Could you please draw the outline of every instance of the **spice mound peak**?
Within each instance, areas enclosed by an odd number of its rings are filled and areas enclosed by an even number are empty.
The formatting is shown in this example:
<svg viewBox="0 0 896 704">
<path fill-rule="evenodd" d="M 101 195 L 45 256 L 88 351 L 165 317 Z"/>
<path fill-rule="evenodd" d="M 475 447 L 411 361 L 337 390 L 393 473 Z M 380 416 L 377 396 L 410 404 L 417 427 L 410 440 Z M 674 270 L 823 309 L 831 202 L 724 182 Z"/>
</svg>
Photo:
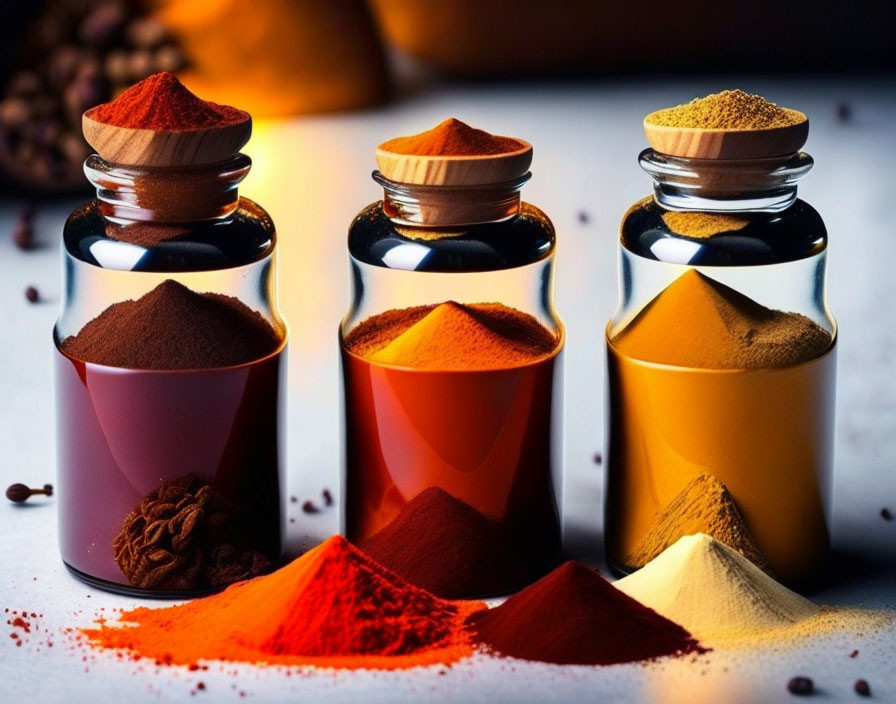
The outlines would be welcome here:
<svg viewBox="0 0 896 704">
<path fill-rule="evenodd" d="M 228 106 L 202 100 L 187 89 L 173 73 L 163 72 L 155 74 L 132 86 L 111 102 L 102 104 L 90 110 L 85 114 L 89 119 L 108 125 L 125 128 L 158 131 L 187 131 L 232 126 L 252 119 L 247 112 Z"/>
<path fill-rule="evenodd" d="M 819 614 L 820 608 L 777 582 L 735 550 L 707 535 L 702 533 L 683 537 L 640 570 L 616 583 L 620 590 L 666 617 L 680 623 L 697 637 L 711 644 L 771 634 Z"/>
<path fill-rule="evenodd" d="M 204 369 L 234 366 L 260 359 L 274 352 L 281 345 L 282 337 L 263 316 L 235 298 L 215 293 L 196 293 L 174 280 L 166 280 L 137 300 L 129 300 L 114 304 L 88 323 L 75 335 L 62 340 L 60 346 L 67 354 L 82 361 L 106 366 L 133 369 Z"/>
<path fill-rule="evenodd" d="M 392 138 L 379 146 L 380 150 L 404 155 L 427 156 L 487 156 L 505 154 L 518 151 L 526 147 L 524 143 L 514 138 L 494 135 L 480 129 L 474 128 L 455 118 L 449 118 L 433 128 L 417 135 Z"/>
<path fill-rule="evenodd" d="M 735 290 L 691 268 L 674 281 L 641 310 L 636 317 L 611 339 L 613 346 L 627 356 L 647 362 L 702 369 L 749 369 L 782 367 L 811 360 L 826 352 L 832 341 L 831 334 L 804 315 L 769 309 Z"/>
<path fill-rule="evenodd" d="M 336 535 L 273 574 L 241 582 L 219 594 L 176 606 L 158 609 L 140 608 L 122 614 L 119 624 L 105 624 L 82 631 L 95 647 L 121 649 L 166 663 L 188 665 L 203 659 L 288 665 L 310 664 L 330 667 L 392 669 L 456 661 L 472 653 L 472 644 L 464 623 L 471 614 L 485 606 L 478 602 L 447 602 L 409 584 L 359 551 L 343 538 Z"/>
<path fill-rule="evenodd" d="M 657 111 L 645 117 L 645 122 L 652 125 L 680 128 L 731 130 L 746 130 L 769 129 L 788 127 L 806 121 L 806 116 L 801 112 L 781 107 L 756 94 L 751 94 L 737 89 L 724 91 L 701 98 L 697 98 L 688 103 Z"/>
<path fill-rule="evenodd" d="M 630 567 L 642 567 L 683 536 L 698 533 L 708 534 L 732 548 L 758 566 L 767 571 L 768 565 L 744 522 L 733 498 L 725 485 L 711 474 L 700 474 L 691 480 L 663 510 L 654 523 L 651 529 L 636 546 L 626 560 Z"/>
<path fill-rule="evenodd" d="M 386 365 L 441 371 L 461 370 L 465 371 L 508 368 L 530 364 L 551 354 L 557 347 L 558 339 L 532 316 L 498 303 L 461 304 L 450 301 L 431 307 L 423 307 L 424 314 L 417 308 L 391 312 L 365 321 L 348 334 L 345 346 L 351 351 L 373 362 Z M 390 319 L 403 316 L 404 324 Z"/>
<path fill-rule="evenodd" d="M 413 584 L 445 598 L 455 598 L 476 594 L 493 594 L 507 591 L 508 585 L 519 587 L 531 580 L 530 569 L 519 564 L 507 537 L 499 524 L 485 516 L 472 506 L 438 487 L 429 487 L 409 501 L 392 521 L 360 545 L 366 553 Z"/>
<path fill-rule="evenodd" d="M 683 628 L 621 592 L 596 572 L 571 560 L 495 608 L 475 614 L 469 619 L 479 643 L 500 654 L 524 659 L 562 664 L 606 665 L 647 660 L 668 656 L 704 652 L 695 639 Z"/>
</svg>

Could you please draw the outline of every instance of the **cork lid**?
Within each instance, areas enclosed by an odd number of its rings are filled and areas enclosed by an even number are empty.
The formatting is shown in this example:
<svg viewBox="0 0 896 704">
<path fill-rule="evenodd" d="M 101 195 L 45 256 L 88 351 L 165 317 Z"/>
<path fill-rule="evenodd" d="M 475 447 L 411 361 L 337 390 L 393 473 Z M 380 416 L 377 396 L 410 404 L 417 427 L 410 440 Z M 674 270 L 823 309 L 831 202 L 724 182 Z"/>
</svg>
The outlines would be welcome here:
<svg viewBox="0 0 896 704">
<path fill-rule="evenodd" d="M 376 151 L 377 164 L 382 175 L 389 180 L 409 184 L 432 186 L 472 186 L 502 183 L 526 175 L 531 164 L 533 151 L 531 144 L 521 139 L 496 135 L 474 128 L 451 117 L 432 129 L 417 135 L 395 138 L 380 144 Z"/>
<path fill-rule="evenodd" d="M 644 128 L 647 139 L 655 151 L 672 156 L 705 159 L 746 159 L 782 156 L 799 151 L 808 139 L 809 124 L 807 116 L 799 111 L 778 106 L 757 95 L 738 90 L 726 90 L 685 104 L 656 111 L 644 117 Z"/>
<path fill-rule="evenodd" d="M 224 161 L 237 154 L 251 137 L 252 121 L 249 113 L 235 108 L 201 100 L 187 89 L 173 74 L 160 72 L 134 85 L 113 101 L 88 110 L 82 117 L 82 127 L 85 139 L 104 160 L 119 164 L 150 167 L 203 165 Z"/>
</svg>

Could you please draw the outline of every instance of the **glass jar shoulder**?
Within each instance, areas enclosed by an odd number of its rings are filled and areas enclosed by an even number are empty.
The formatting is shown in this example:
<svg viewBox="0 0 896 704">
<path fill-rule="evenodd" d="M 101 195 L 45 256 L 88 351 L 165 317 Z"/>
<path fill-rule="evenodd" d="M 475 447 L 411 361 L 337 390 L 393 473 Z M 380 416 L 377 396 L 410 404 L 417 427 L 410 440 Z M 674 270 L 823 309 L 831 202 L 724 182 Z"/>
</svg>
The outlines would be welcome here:
<svg viewBox="0 0 896 704">
<path fill-rule="evenodd" d="M 214 220 L 173 224 L 134 222 L 122 225 L 113 223 L 101 214 L 96 199 L 74 210 L 64 225 L 63 240 L 66 253 L 76 259 L 102 268 L 148 272 L 209 271 L 245 266 L 270 256 L 276 244 L 276 232 L 273 222 L 265 210 L 249 199 L 240 197 L 237 208 L 228 216 Z"/>
<path fill-rule="evenodd" d="M 778 212 L 756 211 L 708 212 L 699 210 L 675 211 L 664 208 L 651 196 L 634 204 L 624 216 L 620 230 L 620 240 L 623 247 L 634 255 L 665 262 L 709 266 L 743 266 L 785 263 L 815 256 L 827 248 L 827 233 L 822 218 L 812 206 L 799 199 L 786 209 Z"/>
<path fill-rule="evenodd" d="M 450 228 L 429 228 L 401 225 L 394 222 L 384 213 L 382 201 L 378 201 L 363 209 L 356 217 L 349 228 L 348 247 L 353 258 L 365 264 L 396 269 L 437 272 L 465 272 L 502 270 L 532 264 L 547 258 L 552 254 L 555 246 L 555 232 L 552 222 L 539 208 L 522 202 L 519 214 L 511 218 L 497 222 Z"/>
</svg>

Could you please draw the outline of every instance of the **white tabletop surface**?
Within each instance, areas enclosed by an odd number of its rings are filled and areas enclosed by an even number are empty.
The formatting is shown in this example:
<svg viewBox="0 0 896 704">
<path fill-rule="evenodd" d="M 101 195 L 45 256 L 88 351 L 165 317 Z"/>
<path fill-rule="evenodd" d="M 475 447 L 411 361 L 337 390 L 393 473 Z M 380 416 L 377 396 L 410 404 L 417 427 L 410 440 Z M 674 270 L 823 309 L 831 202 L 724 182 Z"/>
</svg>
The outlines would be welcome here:
<svg viewBox="0 0 896 704">
<path fill-rule="evenodd" d="M 800 186 L 800 194 L 822 213 L 830 233 L 829 302 L 840 324 L 834 523 L 835 561 L 829 586 L 810 596 L 821 603 L 896 606 L 896 521 L 883 521 L 879 510 L 888 505 L 896 514 L 896 235 L 893 230 L 896 92 L 891 80 L 815 79 L 706 80 L 559 86 L 449 87 L 410 95 L 390 106 L 362 113 L 304 118 L 285 123 L 258 125 L 247 150 L 256 165 L 241 191 L 270 210 L 280 233 L 280 301 L 291 328 L 288 430 L 289 491 L 300 503 L 287 503 L 292 554 L 337 530 L 338 507 L 312 516 L 301 513 L 301 500 L 318 500 L 324 487 L 336 493 L 339 482 L 339 383 L 336 326 L 347 305 L 346 227 L 356 211 L 381 195 L 369 177 L 375 145 L 387 137 L 420 131 L 451 115 L 496 132 L 524 137 L 535 145 L 534 176 L 523 196 L 547 211 L 558 229 L 557 306 L 568 327 L 565 404 L 566 440 L 564 503 L 566 542 L 570 553 L 600 565 L 602 469 L 591 460 L 604 442 L 602 329 L 616 302 L 616 228 L 626 207 L 650 190 L 650 180 L 635 164 L 645 141 L 639 123 L 646 112 L 727 87 L 742 87 L 807 112 L 812 126 L 807 148 L 818 165 Z M 99 609 L 132 605 L 138 602 L 92 590 L 68 576 L 58 557 L 54 500 L 21 507 L 0 504 L 0 607 L 44 614 L 21 647 L 0 631 L 0 701 L 14 696 L 36 702 L 200 700 L 223 701 L 566 701 L 787 702 L 786 681 L 797 673 L 813 677 L 824 701 L 854 701 L 853 680 L 867 678 L 878 701 L 896 701 L 896 629 L 860 639 L 839 635 L 786 652 L 712 653 L 699 660 L 600 668 L 564 667 L 477 658 L 451 668 L 382 673 L 320 671 L 293 675 L 248 667 L 211 668 L 199 673 L 121 662 L 108 655 L 84 656 L 60 630 L 90 622 Z M 40 248 L 26 253 L 14 248 L 8 235 L 19 203 L 9 197 L 0 206 L 0 484 L 53 482 L 55 476 L 51 331 L 60 294 L 59 240 L 62 223 L 74 202 L 39 207 L 35 225 Z M 22 292 L 30 283 L 40 288 L 42 303 L 29 305 Z M 853 118 L 844 124 L 835 115 L 839 100 L 851 105 Z"/>
</svg>

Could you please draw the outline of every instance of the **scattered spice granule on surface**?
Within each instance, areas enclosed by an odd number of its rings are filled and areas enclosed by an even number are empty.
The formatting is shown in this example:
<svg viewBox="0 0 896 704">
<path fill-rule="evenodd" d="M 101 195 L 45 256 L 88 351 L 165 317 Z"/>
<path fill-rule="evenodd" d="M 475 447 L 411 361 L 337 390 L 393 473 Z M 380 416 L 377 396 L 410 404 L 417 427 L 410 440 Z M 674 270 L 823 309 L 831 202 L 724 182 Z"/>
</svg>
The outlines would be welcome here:
<svg viewBox="0 0 896 704">
<path fill-rule="evenodd" d="M 809 695 L 814 692 L 814 684 L 811 678 L 801 676 L 797 676 L 790 679 L 787 685 L 788 691 L 792 694 L 800 696 Z"/>
<path fill-rule="evenodd" d="M 39 292 L 37 288 L 33 286 L 28 286 L 25 290 L 24 294 L 27 301 L 31 303 L 37 303 L 40 297 Z"/>
<path fill-rule="evenodd" d="M 589 214 L 585 211 L 579 211 L 577 215 L 578 222 L 582 224 L 586 224 L 590 222 L 590 218 Z"/>
<path fill-rule="evenodd" d="M 334 502 L 333 497 L 331 493 L 328 489 L 323 489 L 322 494 L 323 499 L 326 506 L 332 506 Z"/>
<path fill-rule="evenodd" d="M 871 697 L 871 691 L 869 683 L 863 679 L 857 679 L 854 684 L 854 690 L 859 696 L 866 697 Z"/>
<path fill-rule="evenodd" d="M 302 505 L 302 511 L 307 514 L 311 514 L 318 513 L 318 509 L 311 500 L 306 500 Z"/>
<path fill-rule="evenodd" d="M 859 654 L 859 650 L 855 649 L 857 650 L 853 650 L 850 654 L 849 657 L 853 659 L 857 657 Z"/>
<path fill-rule="evenodd" d="M 850 121 L 852 114 L 852 109 L 849 103 L 843 101 L 839 101 L 836 106 L 836 115 L 839 121 L 844 122 Z"/>
<path fill-rule="evenodd" d="M 887 521 L 893 521 L 893 515 L 888 508 L 885 507 L 881 509 L 880 514 L 883 519 Z"/>
</svg>

